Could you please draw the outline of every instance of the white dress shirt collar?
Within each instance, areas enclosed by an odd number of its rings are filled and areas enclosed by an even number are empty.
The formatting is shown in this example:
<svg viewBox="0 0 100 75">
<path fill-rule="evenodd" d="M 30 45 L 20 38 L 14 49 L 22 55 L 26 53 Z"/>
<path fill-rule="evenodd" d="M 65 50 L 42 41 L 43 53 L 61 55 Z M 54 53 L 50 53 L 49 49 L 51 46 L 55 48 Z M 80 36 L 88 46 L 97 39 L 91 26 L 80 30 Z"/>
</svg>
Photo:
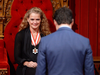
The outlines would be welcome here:
<svg viewBox="0 0 100 75">
<path fill-rule="evenodd" d="M 69 26 L 64 25 L 62 26 L 58 27 L 60 28 L 64 27 L 71 28 Z"/>
</svg>

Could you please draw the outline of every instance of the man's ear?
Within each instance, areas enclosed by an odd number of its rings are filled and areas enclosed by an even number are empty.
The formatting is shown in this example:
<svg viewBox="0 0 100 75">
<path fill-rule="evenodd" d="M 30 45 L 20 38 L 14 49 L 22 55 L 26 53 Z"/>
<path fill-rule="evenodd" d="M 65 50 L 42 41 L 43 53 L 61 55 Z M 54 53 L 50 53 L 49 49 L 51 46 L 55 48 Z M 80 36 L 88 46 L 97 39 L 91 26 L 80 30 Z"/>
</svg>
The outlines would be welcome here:
<svg viewBox="0 0 100 75">
<path fill-rule="evenodd" d="M 57 23 L 56 20 L 54 18 L 54 24 L 56 27 Z"/>
<path fill-rule="evenodd" d="M 57 24 L 56 20 L 54 20 L 54 24 L 57 31 L 58 29 L 58 22 Z"/>
<path fill-rule="evenodd" d="M 74 19 L 72 19 L 71 27 L 72 25 L 73 27 L 74 21 Z"/>
</svg>

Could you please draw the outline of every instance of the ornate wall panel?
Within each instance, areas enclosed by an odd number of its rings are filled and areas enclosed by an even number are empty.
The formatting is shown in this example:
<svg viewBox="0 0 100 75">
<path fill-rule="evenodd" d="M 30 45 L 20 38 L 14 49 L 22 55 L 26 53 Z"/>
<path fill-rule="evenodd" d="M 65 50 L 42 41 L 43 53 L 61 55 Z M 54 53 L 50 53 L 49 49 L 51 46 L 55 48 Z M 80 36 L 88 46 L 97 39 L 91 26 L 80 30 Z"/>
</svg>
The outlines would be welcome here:
<svg viewBox="0 0 100 75">
<path fill-rule="evenodd" d="M 58 8 L 63 7 L 69 7 L 69 6 L 68 4 L 69 0 L 51 0 L 53 7 L 53 11 L 55 12 Z"/>
<path fill-rule="evenodd" d="M 0 69 L 0 75 L 7 75 L 7 69 Z"/>
<path fill-rule="evenodd" d="M 6 26 L 7 25 L 11 18 L 11 6 L 13 2 L 13 0 L 5 0 L 4 7 L 5 20 L 4 21 L 4 30 Z"/>
<path fill-rule="evenodd" d="M 5 28 L 7 24 L 10 20 L 11 16 L 10 9 L 11 11 L 11 7 L 13 0 L 0 0 L 0 39 L 4 37 L 3 34 Z"/>
<path fill-rule="evenodd" d="M 3 24 L 4 16 L 4 12 L 3 8 L 5 7 L 3 7 L 4 1 L 2 0 L 0 0 L 0 37 L 3 37 Z"/>
</svg>

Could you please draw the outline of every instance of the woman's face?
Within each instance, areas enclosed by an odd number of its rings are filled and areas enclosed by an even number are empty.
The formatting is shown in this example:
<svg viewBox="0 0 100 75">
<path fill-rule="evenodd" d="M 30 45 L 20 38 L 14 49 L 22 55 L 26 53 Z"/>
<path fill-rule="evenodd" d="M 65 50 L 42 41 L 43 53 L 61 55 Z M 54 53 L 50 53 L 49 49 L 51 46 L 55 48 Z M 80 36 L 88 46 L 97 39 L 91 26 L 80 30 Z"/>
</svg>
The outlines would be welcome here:
<svg viewBox="0 0 100 75">
<path fill-rule="evenodd" d="M 27 18 L 28 23 L 29 21 L 30 28 L 34 29 L 38 29 L 40 25 L 41 21 L 41 19 L 40 14 L 36 13 L 31 13 L 29 17 L 30 18 Z"/>
</svg>

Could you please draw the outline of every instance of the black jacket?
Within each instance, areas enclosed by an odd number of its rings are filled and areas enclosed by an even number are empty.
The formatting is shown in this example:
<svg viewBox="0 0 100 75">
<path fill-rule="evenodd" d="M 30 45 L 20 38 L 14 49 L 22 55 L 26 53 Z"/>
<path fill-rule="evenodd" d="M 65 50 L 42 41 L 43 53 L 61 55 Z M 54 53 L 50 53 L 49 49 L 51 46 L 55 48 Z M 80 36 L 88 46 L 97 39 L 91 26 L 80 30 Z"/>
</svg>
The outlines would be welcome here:
<svg viewBox="0 0 100 75">
<path fill-rule="evenodd" d="M 33 54 L 32 52 L 32 48 L 33 50 L 34 46 L 31 45 L 31 38 L 30 29 L 28 28 L 25 29 L 17 33 L 15 38 L 15 42 L 14 53 L 15 61 L 18 65 L 16 72 L 16 75 L 28 75 L 26 74 L 31 75 L 35 75 L 35 70 L 37 69 L 33 68 L 29 68 L 23 65 L 24 62 L 26 61 L 30 61 L 37 62 L 37 54 Z M 39 43 L 36 47 L 38 50 Z M 42 37 L 43 37 L 42 33 L 41 36 Z"/>
</svg>

